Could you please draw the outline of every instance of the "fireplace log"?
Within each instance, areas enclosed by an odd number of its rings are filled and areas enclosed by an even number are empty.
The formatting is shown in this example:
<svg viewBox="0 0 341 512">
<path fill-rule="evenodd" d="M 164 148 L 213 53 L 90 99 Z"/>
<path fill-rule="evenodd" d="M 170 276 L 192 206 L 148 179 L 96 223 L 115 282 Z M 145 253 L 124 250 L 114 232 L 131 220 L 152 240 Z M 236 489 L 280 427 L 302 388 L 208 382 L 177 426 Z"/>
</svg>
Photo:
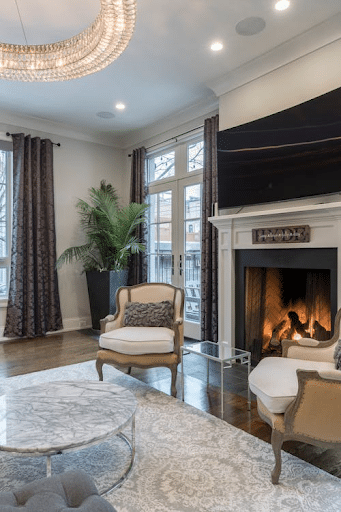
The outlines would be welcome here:
<svg viewBox="0 0 341 512">
<path fill-rule="evenodd" d="M 275 346 L 281 345 L 280 344 L 280 333 L 283 329 L 286 323 L 286 320 L 282 320 L 279 324 L 278 323 L 272 331 L 272 335 L 270 341 L 270 345 Z"/>
<path fill-rule="evenodd" d="M 309 332 L 305 330 L 309 325 L 309 321 L 304 324 L 300 321 L 298 316 L 296 312 L 292 311 L 289 311 L 288 314 L 291 324 L 291 329 L 294 333 L 295 331 L 304 338 L 310 338 L 311 336 Z"/>
</svg>

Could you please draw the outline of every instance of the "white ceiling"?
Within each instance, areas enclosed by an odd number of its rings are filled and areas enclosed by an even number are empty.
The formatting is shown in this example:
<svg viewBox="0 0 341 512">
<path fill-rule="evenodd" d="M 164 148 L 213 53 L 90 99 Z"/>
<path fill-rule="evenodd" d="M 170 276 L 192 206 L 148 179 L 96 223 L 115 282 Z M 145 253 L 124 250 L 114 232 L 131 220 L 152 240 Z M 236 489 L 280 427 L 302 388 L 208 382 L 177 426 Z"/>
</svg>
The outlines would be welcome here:
<svg viewBox="0 0 341 512">
<path fill-rule="evenodd" d="M 227 86 L 234 72 L 261 56 L 273 53 L 274 49 L 278 54 L 285 43 L 290 42 L 294 45 L 299 35 L 307 36 L 317 46 L 326 42 L 326 35 L 329 25 L 334 28 L 333 38 L 341 36 L 341 28 L 335 33 L 335 15 L 341 16 L 341 0 L 292 0 L 288 10 L 280 12 L 274 10 L 275 0 L 137 0 L 137 17 L 135 31 L 126 51 L 107 68 L 95 74 L 71 81 L 56 83 L 24 83 L 0 80 L 0 110 L 17 115 L 38 118 L 57 123 L 61 123 L 91 136 L 100 137 L 107 142 L 127 139 L 134 132 L 197 105 L 212 104 L 220 82 Z M 99 0 L 8 0 L 1 5 L 0 32 L 2 42 L 26 44 L 17 10 L 18 4 L 28 44 L 36 44 L 57 41 L 74 35 L 91 23 L 99 11 Z M 249 17 L 262 17 L 267 25 L 259 35 L 247 36 L 238 35 L 235 29 L 238 22 Z M 214 54 L 209 47 L 215 39 L 224 42 L 224 50 Z M 98 118 L 96 112 L 113 112 L 116 116 L 111 119 Z M 116 111 L 115 104 L 119 101 L 126 104 L 125 111 Z M 321 38 L 314 37 L 315 31 Z"/>
</svg>

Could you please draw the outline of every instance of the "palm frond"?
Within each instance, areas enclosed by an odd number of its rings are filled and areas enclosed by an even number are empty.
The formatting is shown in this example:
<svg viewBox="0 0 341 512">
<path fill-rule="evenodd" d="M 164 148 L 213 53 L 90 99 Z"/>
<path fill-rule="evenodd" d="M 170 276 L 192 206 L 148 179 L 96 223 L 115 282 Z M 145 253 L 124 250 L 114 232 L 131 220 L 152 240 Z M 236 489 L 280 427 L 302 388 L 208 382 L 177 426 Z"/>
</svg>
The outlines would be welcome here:
<svg viewBox="0 0 341 512">
<path fill-rule="evenodd" d="M 65 250 L 59 257 L 56 262 L 57 268 L 59 268 L 65 263 L 70 263 L 75 260 L 77 261 L 82 260 L 85 256 L 91 252 L 92 247 L 92 243 L 88 243 L 81 246 L 77 246 L 71 247 Z"/>
<path fill-rule="evenodd" d="M 102 180 L 99 188 L 89 188 L 89 201 L 79 199 L 76 205 L 80 218 L 80 222 L 88 240 L 86 244 L 78 247 L 72 247 L 64 251 L 57 261 L 57 267 L 75 260 L 81 260 L 85 270 L 119 270 L 126 268 L 130 255 L 146 250 L 144 245 L 136 237 L 136 229 L 141 223 L 145 222 L 146 212 L 149 206 L 145 204 L 131 203 L 123 208 L 119 206 L 117 193 L 111 185 Z"/>
</svg>

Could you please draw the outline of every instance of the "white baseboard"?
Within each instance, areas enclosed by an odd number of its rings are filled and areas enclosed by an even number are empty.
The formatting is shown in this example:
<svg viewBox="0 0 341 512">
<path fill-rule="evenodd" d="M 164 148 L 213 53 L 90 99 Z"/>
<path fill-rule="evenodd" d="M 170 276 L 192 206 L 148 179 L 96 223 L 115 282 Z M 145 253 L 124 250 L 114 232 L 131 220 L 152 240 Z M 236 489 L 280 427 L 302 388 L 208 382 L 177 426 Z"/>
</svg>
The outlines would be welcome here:
<svg viewBox="0 0 341 512">
<path fill-rule="evenodd" d="M 46 334 L 54 334 L 66 332 L 76 330 L 90 328 L 92 327 L 92 322 L 90 316 L 86 317 L 82 317 L 70 318 L 63 319 L 63 329 Z M 5 326 L 0 326 L 0 342 L 10 341 L 18 338 L 9 338 L 3 336 Z"/>
<path fill-rule="evenodd" d="M 91 318 L 89 315 L 88 317 L 64 318 L 63 321 L 63 328 L 60 332 L 70 331 L 74 330 L 90 328 L 92 327 L 92 323 Z"/>
</svg>

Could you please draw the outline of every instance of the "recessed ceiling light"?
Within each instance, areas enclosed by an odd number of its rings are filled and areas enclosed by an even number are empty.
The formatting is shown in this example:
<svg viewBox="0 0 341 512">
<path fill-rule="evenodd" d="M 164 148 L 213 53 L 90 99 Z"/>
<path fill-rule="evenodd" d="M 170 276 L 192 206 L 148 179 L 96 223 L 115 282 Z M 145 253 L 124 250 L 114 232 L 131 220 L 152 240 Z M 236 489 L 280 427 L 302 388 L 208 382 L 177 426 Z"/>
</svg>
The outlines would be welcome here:
<svg viewBox="0 0 341 512">
<path fill-rule="evenodd" d="M 124 110 L 125 108 L 125 104 L 121 103 L 118 103 L 115 105 L 116 109 L 120 110 Z"/>
<path fill-rule="evenodd" d="M 116 116 L 111 112 L 103 111 L 100 112 L 96 113 L 96 117 L 97 116 L 104 119 L 110 119 Z"/>
<path fill-rule="evenodd" d="M 288 0 L 279 0 L 275 5 L 275 9 L 279 11 L 285 10 L 289 7 L 290 3 L 290 1 Z"/>
<path fill-rule="evenodd" d="M 210 47 L 212 51 L 218 51 L 222 50 L 223 46 L 224 45 L 220 42 L 215 42 L 213 43 L 212 43 Z"/>
</svg>

